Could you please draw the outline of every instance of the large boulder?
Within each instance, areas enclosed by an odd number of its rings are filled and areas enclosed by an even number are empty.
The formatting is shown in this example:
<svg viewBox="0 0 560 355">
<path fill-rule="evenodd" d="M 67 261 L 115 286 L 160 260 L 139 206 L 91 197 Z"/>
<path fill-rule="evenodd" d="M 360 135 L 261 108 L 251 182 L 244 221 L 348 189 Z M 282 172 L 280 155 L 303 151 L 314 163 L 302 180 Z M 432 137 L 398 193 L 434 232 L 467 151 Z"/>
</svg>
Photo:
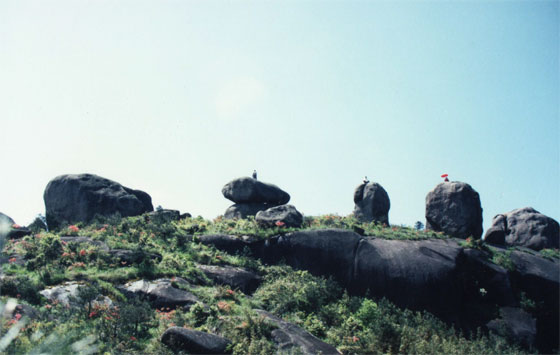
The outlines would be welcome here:
<svg viewBox="0 0 560 355">
<path fill-rule="evenodd" d="M 553 219 L 541 213 L 530 207 L 516 209 L 504 214 L 500 214 L 494 217 L 491 228 L 485 233 L 484 240 L 488 243 L 500 245 L 527 247 L 536 250 L 540 250 L 544 248 L 559 248 L 560 240 L 560 232 L 559 223 Z"/>
<path fill-rule="evenodd" d="M 426 230 L 440 231 L 452 237 L 465 239 L 470 236 L 479 239 L 482 234 L 482 211 L 479 194 L 467 183 L 455 182 L 444 182 L 437 185 L 426 197 L 426 208 L 425 212 L 426 220 Z"/>
<path fill-rule="evenodd" d="M 207 277 L 216 283 L 229 286 L 234 289 L 240 289 L 243 293 L 249 294 L 255 291 L 261 283 L 261 278 L 251 271 L 241 268 L 230 266 L 200 265 L 196 267 L 203 272 Z"/>
<path fill-rule="evenodd" d="M 184 287 L 189 287 L 190 285 L 186 280 L 178 277 L 172 279 L 158 279 L 153 281 L 139 280 L 134 282 L 130 282 L 118 288 L 129 297 L 136 297 L 145 298 L 156 308 L 163 308 L 167 307 L 172 308 L 182 307 L 188 310 L 194 304 L 199 301 L 196 296 L 189 292 L 176 286 L 180 285 Z"/>
<path fill-rule="evenodd" d="M 256 222 L 261 226 L 267 227 L 271 227 L 278 226 L 279 221 L 281 224 L 281 226 L 290 227 L 300 227 L 303 222 L 303 215 L 292 205 L 282 205 L 267 209 L 267 210 L 258 212 L 255 218 Z"/>
<path fill-rule="evenodd" d="M 459 267 L 461 259 L 462 249 L 455 240 L 448 240 L 438 239 L 414 241 L 410 240 L 389 240 L 374 238 L 361 239 L 355 254 L 355 262 L 351 289 L 360 294 L 365 294 L 368 290 L 372 295 L 387 298 L 399 306 L 419 310 L 425 309 L 449 320 L 456 316 L 462 302 L 462 284 L 458 277 L 460 271 Z"/>
<path fill-rule="evenodd" d="M 279 353 L 296 354 L 341 354 L 335 347 L 320 340 L 311 334 L 294 324 L 285 321 L 264 310 L 255 310 L 255 312 L 268 322 L 277 327 L 272 333 L 273 340 L 277 345 Z"/>
<path fill-rule="evenodd" d="M 354 215 L 360 222 L 377 222 L 377 223 L 389 225 L 388 213 L 390 208 L 390 202 L 389 197 L 385 189 L 380 184 L 372 182 L 363 183 L 356 188 L 354 194 L 354 202 L 355 204 Z"/>
<path fill-rule="evenodd" d="M 145 192 L 128 188 L 114 181 L 93 174 L 81 174 L 77 175 L 62 175 L 55 178 L 48 183 L 44 193 L 44 198 L 46 209 L 46 217 L 49 226 L 57 226 L 64 222 L 71 223 L 82 222 L 89 222 L 96 214 L 108 216 L 118 213 L 122 216 L 133 216 L 148 212 L 153 211 L 151 197 Z"/>
<path fill-rule="evenodd" d="M 224 214 L 224 218 L 229 219 L 244 219 L 250 216 L 255 216 L 258 212 L 266 210 L 273 206 L 267 203 L 236 203 L 227 209 Z"/>
<path fill-rule="evenodd" d="M 185 352 L 191 354 L 223 354 L 232 353 L 226 349 L 232 343 L 227 339 L 217 335 L 175 326 L 167 329 L 162 335 L 161 342 L 177 352 Z"/>
<path fill-rule="evenodd" d="M 267 203 L 271 205 L 277 205 L 286 204 L 290 199 L 290 195 L 275 185 L 267 183 L 265 183 L 249 177 L 243 177 L 231 181 L 224 186 L 222 190 L 224 197 L 236 203 Z"/>
</svg>

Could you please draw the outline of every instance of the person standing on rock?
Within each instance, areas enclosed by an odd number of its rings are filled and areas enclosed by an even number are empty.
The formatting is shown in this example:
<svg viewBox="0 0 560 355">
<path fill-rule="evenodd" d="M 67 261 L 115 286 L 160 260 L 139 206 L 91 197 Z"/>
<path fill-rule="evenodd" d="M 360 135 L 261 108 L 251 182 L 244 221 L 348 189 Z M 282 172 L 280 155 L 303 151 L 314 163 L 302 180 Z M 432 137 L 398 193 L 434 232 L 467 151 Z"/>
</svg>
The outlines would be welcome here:
<svg viewBox="0 0 560 355">
<path fill-rule="evenodd" d="M 363 180 L 364 185 L 365 184 L 368 184 L 370 182 L 367 177 L 366 175 Z"/>
<path fill-rule="evenodd" d="M 257 180 L 257 173 L 255 169 L 252 174 L 252 178 L 256 180 Z"/>
</svg>

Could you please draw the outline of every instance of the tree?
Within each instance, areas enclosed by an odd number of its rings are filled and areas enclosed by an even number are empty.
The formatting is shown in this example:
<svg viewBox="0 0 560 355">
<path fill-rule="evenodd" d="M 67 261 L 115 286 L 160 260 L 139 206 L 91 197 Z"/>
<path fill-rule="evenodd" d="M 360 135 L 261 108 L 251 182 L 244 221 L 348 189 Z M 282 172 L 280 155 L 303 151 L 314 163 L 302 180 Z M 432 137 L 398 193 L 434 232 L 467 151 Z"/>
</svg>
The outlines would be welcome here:
<svg viewBox="0 0 560 355">
<path fill-rule="evenodd" d="M 415 229 L 419 231 L 424 229 L 424 225 L 421 221 L 417 221 L 414 226 Z"/>
</svg>

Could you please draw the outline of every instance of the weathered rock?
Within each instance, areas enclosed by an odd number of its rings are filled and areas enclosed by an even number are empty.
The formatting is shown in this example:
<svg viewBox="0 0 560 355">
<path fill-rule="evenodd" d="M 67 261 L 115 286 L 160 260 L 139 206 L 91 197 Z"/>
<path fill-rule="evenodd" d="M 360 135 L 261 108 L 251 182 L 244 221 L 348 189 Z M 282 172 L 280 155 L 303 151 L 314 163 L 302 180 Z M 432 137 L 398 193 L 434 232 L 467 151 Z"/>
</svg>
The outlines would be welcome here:
<svg viewBox="0 0 560 355">
<path fill-rule="evenodd" d="M 249 294 L 255 291 L 261 283 L 261 278 L 254 273 L 242 268 L 227 266 L 198 265 L 198 269 L 202 271 L 208 278 L 219 284 L 227 285 L 235 289 L 240 289 L 243 293 Z"/>
<path fill-rule="evenodd" d="M 490 261 L 487 254 L 479 250 L 467 248 L 463 250 L 464 260 L 461 266 L 462 272 L 461 276 L 464 286 L 464 297 L 467 301 L 472 300 L 481 303 L 493 304 L 503 306 L 512 306 L 516 304 L 514 294 L 509 277 L 508 271 L 504 268 Z"/>
<path fill-rule="evenodd" d="M 300 227 L 303 222 L 303 215 L 292 205 L 282 205 L 267 209 L 267 210 L 258 212 L 255 219 L 259 225 L 267 227 L 271 227 L 275 226 L 277 222 L 282 222 L 284 226 L 289 227 Z"/>
<path fill-rule="evenodd" d="M 119 287 L 123 292 L 129 296 L 137 296 L 141 298 L 147 298 L 154 308 L 168 307 L 173 308 L 182 307 L 188 309 L 194 304 L 198 302 L 198 298 L 191 293 L 182 289 L 174 287 L 174 283 L 188 287 L 190 284 L 182 278 L 177 277 L 173 280 L 169 279 L 159 279 L 152 281 L 141 280 L 133 282 L 131 282 Z"/>
<path fill-rule="evenodd" d="M 482 211 L 479 194 L 468 184 L 461 182 L 445 182 L 437 185 L 426 197 L 426 230 L 440 231 L 452 237 L 465 239 L 470 236 L 479 239 L 482 234 Z"/>
<path fill-rule="evenodd" d="M 109 247 L 108 246 L 105 242 L 97 240 L 94 240 L 88 237 L 72 236 L 63 236 L 61 237 L 60 238 L 61 242 L 67 243 L 71 243 L 86 244 L 98 247 L 99 250 L 105 251 L 109 251 Z"/>
<path fill-rule="evenodd" d="M 190 218 L 193 216 L 189 213 L 184 213 L 180 215 L 180 219 L 183 219 Z"/>
<path fill-rule="evenodd" d="M 290 198 L 289 194 L 279 188 L 276 185 L 265 183 L 249 177 L 243 177 L 231 181 L 224 186 L 222 190 L 224 197 L 236 203 L 267 203 L 273 205 L 287 204 Z"/>
<path fill-rule="evenodd" d="M 112 257 L 116 258 L 120 262 L 130 264 L 138 264 L 142 262 L 147 259 L 152 260 L 158 263 L 162 260 L 162 256 L 160 254 L 154 253 L 145 252 L 140 250 L 116 249 L 112 249 L 107 251 Z"/>
<path fill-rule="evenodd" d="M 227 350 L 231 343 L 228 339 L 212 334 L 179 327 L 171 327 L 164 332 L 161 339 L 162 343 L 163 343 L 175 351 L 183 351 L 192 354 L 227 354 L 232 352 Z"/>
<path fill-rule="evenodd" d="M 524 293 L 528 299 L 534 301 L 538 308 L 536 345 L 540 352 L 547 353 L 551 353 L 556 349 L 560 349 L 560 319 L 558 316 L 560 313 L 560 262 L 546 259 L 537 255 L 531 255 L 530 253 L 518 251 L 512 251 L 509 257 L 514 266 L 514 270 L 510 273 L 510 277 L 513 287 Z"/>
<path fill-rule="evenodd" d="M 77 175 L 60 175 L 49 182 L 45 190 L 44 195 L 48 225 L 52 227 L 56 226 L 63 222 L 74 223 L 82 221 L 87 223 L 97 214 L 104 216 L 110 216 L 118 212 L 121 216 L 133 216 L 152 211 L 151 197 L 145 192 L 128 188 L 108 179 L 90 174 L 81 174 Z"/>
<path fill-rule="evenodd" d="M 360 222 L 377 222 L 377 223 L 389 225 L 388 213 L 390 208 L 390 199 L 385 189 L 380 184 L 372 182 L 363 183 L 357 187 L 354 193 L 354 202 L 355 204 L 354 215 Z"/>
<path fill-rule="evenodd" d="M 244 219 L 250 216 L 255 216 L 258 212 L 266 210 L 273 206 L 273 205 L 265 203 L 238 203 L 240 204 L 235 204 L 231 206 L 226 210 L 224 214 L 224 218 L 229 219 Z"/>
<path fill-rule="evenodd" d="M 1 212 L 0 213 L 0 225 L 6 225 L 9 227 L 11 227 L 14 223 L 15 225 L 15 221 L 10 217 Z"/>
<path fill-rule="evenodd" d="M 277 344 L 279 352 L 311 354 L 340 354 L 340 352 L 334 347 L 320 340 L 311 334 L 299 327 L 291 323 L 285 321 L 263 310 L 256 310 L 254 311 L 279 329 L 272 330 L 273 341 Z"/>
<path fill-rule="evenodd" d="M 284 235 L 276 238 L 277 244 L 273 245 L 274 239 L 271 240 L 266 252 L 265 258 L 269 261 L 274 261 L 285 260 L 287 264 L 295 268 L 306 270 L 315 275 L 326 276 L 332 276 L 344 285 L 353 279 L 353 273 L 356 248 L 361 238 L 358 234 L 347 230 L 331 229 L 317 230 L 300 231 Z"/>
<path fill-rule="evenodd" d="M 176 210 L 164 209 L 160 209 L 162 210 L 157 210 L 149 213 L 146 215 L 148 215 L 151 222 L 158 223 L 166 223 L 179 220 L 181 217 L 180 211 Z"/>
<path fill-rule="evenodd" d="M 462 284 L 458 278 L 459 272 L 458 266 L 462 249 L 455 240 L 444 240 L 440 239 L 413 241 L 388 240 L 373 238 L 368 238 L 360 241 L 356 253 L 352 289 L 363 295 L 368 289 L 372 295 L 387 298 L 399 306 L 418 310 L 425 309 L 439 316 L 450 317 L 455 317 L 462 301 L 461 296 Z"/>
<path fill-rule="evenodd" d="M 505 330 L 506 335 L 515 341 L 528 348 L 532 347 L 535 343 L 535 339 L 537 334 L 536 319 L 526 312 L 519 308 L 507 307 L 502 307 L 500 310 L 500 318 L 491 321 L 487 324 L 487 328 L 495 333 L 502 334 Z"/>
<path fill-rule="evenodd" d="M 66 305 L 73 307 L 78 307 L 82 306 L 81 301 L 79 297 L 79 289 L 87 286 L 76 282 L 67 282 L 60 285 L 40 291 L 39 293 L 48 299 L 54 302 L 58 302 L 59 304 Z M 110 306 L 113 304 L 110 298 L 105 296 L 99 295 L 97 299 L 91 303 L 95 304 Z"/>
<path fill-rule="evenodd" d="M 491 228 L 486 233 L 484 239 L 487 243 L 511 246 L 520 246 L 538 250 L 545 248 L 559 248 L 560 240 L 560 230 L 558 222 L 548 216 L 544 215 L 530 207 L 516 209 L 504 214 L 500 214 L 494 217 Z"/>
</svg>

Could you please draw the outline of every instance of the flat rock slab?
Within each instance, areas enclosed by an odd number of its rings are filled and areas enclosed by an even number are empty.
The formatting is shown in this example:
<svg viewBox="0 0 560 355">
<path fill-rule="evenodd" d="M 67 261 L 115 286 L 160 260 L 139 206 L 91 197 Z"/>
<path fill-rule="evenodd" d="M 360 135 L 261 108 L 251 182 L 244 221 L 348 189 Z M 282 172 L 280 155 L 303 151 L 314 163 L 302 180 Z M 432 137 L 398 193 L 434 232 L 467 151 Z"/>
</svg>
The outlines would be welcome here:
<svg viewBox="0 0 560 355">
<path fill-rule="evenodd" d="M 189 309 L 194 304 L 199 301 L 197 297 L 191 293 L 175 286 L 176 285 L 190 286 L 190 284 L 184 279 L 178 277 L 174 279 L 159 279 L 151 281 L 141 280 L 127 283 L 119 287 L 122 291 L 130 297 L 136 296 L 148 299 L 154 308 L 164 308 L 168 307 L 172 308 L 183 307 Z"/>
<path fill-rule="evenodd" d="M 172 327 L 165 330 L 160 341 L 175 351 L 183 351 L 190 354 L 227 354 L 231 353 L 227 349 L 231 342 L 227 339 L 217 335 L 178 327 Z"/>
<path fill-rule="evenodd" d="M 273 339 L 277 345 L 280 352 L 285 351 L 289 353 L 318 354 L 341 354 L 335 347 L 320 340 L 311 334 L 299 327 L 291 323 L 285 321 L 264 310 L 255 310 L 256 313 L 278 328 L 272 332 Z"/>
<path fill-rule="evenodd" d="M 210 279 L 219 284 L 227 285 L 235 289 L 236 288 L 247 294 L 254 292 L 257 289 L 261 282 L 261 278 L 256 274 L 245 269 L 231 266 L 198 265 L 197 267 Z"/>
</svg>

